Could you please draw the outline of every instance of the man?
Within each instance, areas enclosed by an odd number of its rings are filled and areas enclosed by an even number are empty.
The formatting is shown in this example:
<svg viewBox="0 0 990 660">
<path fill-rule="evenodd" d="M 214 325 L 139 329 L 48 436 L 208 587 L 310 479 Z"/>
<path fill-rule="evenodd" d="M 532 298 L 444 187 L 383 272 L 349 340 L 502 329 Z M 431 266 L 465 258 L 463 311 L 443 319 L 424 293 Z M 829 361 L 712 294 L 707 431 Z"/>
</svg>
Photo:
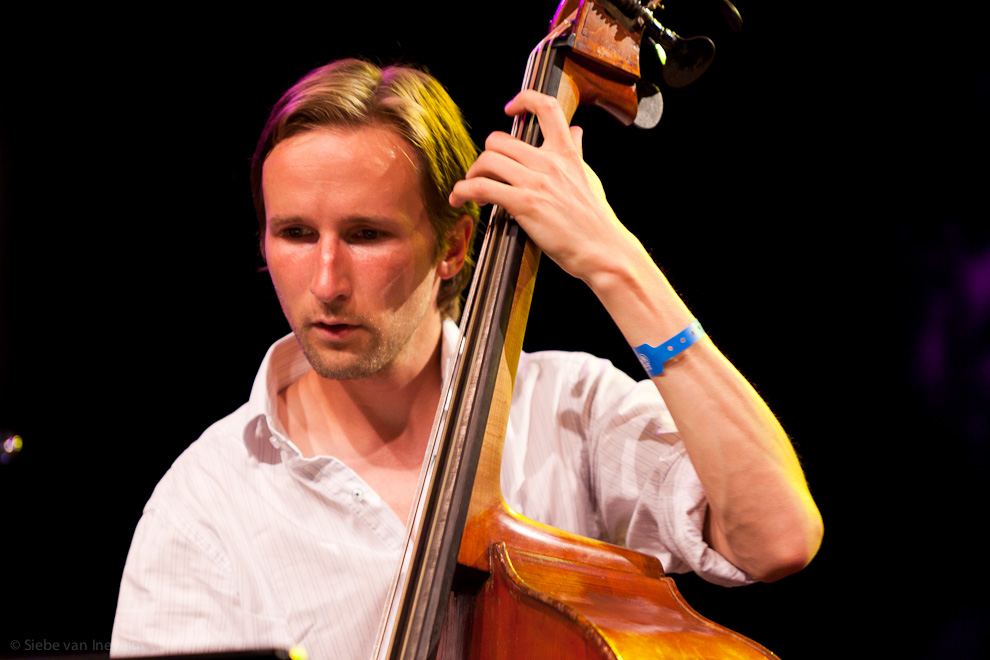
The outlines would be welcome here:
<svg viewBox="0 0 990 660">
<path fill-rule="evenodd" d="M 655 553 L 671 571 L 695 570 L 711 581 L 727 584 L 776 579 L 801 568 L 816 554 L 822 525 L 790 443 L 761 399 L 710 342 L 635 237 L 620 224 L 580 157 L 581 130 L 568 127 L 554 99 L 525 91 L 507 105 L 508 114 L 538 114 L 546 142 L 538 149 L 496 132 L 477 159 L 456 107 L 436 81 L 416 70 L 345 60 L 314 70 L 288 91 L 274 108 L 254 156 L 253 177 L 263 251 L 276 291 L 294 334 L 270 348 L 246 405 L 212 427 L 177 460 L 147 504 L 125 567 L 112 642 L 114 655 L 301 645 L 314 657 L 366 658 L 402 542 L 451 344 L 458 297 L 466 281 L 469 247 L 478 204 L 497 203 L 510 212 L 549 257 L 592 288 L 632 346 L 658 345 L 680 334 L 694 343 L 671 359 L 654 358 L 652 382 L 635 383 L 603 361 L 584 355 L 553 353 L 522 356 L 517 377 L 502 472 L 503 492 L 512 507 L 549 524 Z"/>
</svg>

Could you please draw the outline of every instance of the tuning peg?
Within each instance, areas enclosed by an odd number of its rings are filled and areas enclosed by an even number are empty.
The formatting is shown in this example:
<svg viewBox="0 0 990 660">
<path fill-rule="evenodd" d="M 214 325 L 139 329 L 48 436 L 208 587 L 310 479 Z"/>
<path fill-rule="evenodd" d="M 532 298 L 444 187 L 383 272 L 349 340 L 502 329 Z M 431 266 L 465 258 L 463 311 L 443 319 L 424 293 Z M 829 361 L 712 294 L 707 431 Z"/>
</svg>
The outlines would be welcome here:
<svg viewBox="0 0 990 660">
<path fill-rule="evenodd" d="M 732 30 L 736 32 L 741 32 L 743 28 L 743 21 L 739 11 L 730 0 L 709 0 L 709 4 L 717 4 L 723 17 Z M 624 5 L 630 2 L 636 2 L 645 9 L 648 3 L 647 0 L 617 0 L 617 4 Z M 657 14 L 665 8 L 664 3 L 654 7 L 651 13 Z"/>
<path fill-rule="evenodd" d="M 642 129 L 649 129 L 654 127 L 659 123 L 663 110 L 663 100 L 661 92 L 655 85 L 641 78 L 636 84 L 636 89 L 638 100 L 637 113 L 632 125 Z"/>
<path fill-rule="evenodd" d="M 694 81 L 704 73 L 712 62 L 715 52 L 715 45 L 708 37 L 700 36 L 686 39 L 665 28 L 655 20 L 651 20 L 647 25 L 646 37 L 655 46 L 662 65 L 662 76 L 666 84 L 676 88 L 683 87 Z"/>
</svg>

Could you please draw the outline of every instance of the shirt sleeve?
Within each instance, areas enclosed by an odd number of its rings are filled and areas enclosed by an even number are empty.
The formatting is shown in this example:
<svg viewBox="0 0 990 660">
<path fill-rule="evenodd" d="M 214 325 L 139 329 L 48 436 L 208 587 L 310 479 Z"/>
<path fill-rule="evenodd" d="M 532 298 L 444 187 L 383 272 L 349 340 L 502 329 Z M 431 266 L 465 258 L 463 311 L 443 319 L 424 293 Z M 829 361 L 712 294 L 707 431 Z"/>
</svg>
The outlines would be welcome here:
<svg viewBox="0 0 990 660">
<path fill-rule="evenodd" d="M 654 384 L 648 380 L 637 382 L 605 360 L 588 356 L 578 369 L 577 378 L 588 397 L 584 408 L 586 416 L 590 487 L 598 504 L 602 525 L 609 540 L 658 557 L 668 573 L 693 571 L 708 581 L 727 586 L 751 583 L 752 579 L 709 546 L 702 533 L 707 507 L 706 496 L 668 410 Z"/>
<path fill-rule="evenodd" d="M 230 562 L 205 533 L 165 510 L 153 508 L 150 503 L 137 527 L 124 569 L 111 640 L 111 656 L 118 657 L 216 651 L 265 647 L 263 633 L 272 622 L 254 621 L 241 609 Z"/>
</svg>

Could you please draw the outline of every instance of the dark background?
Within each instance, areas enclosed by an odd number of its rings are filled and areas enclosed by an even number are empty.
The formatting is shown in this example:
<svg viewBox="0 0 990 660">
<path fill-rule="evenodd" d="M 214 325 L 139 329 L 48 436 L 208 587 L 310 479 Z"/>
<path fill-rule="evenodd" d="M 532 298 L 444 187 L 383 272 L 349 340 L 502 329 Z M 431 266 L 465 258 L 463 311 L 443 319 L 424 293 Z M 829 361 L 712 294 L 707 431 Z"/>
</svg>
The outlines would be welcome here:
<svg viewBox="0 0 990 660">
<path fill-rule="evenodd" d="M 990 241 L 985 200 L 988 69 L 978 44 L 984 16 L 949 4 L 930 14 L 902 4 L 874 16 L 855 6 L 737 2 L 747 24 L 741 35 L 726 30 L 711 2 L 669 2 L 694 7 L 672 29 L 713 36 L 720 50 L 709 73 L 685 90 L 665 90 L 665 119 L 650 133 L 623 128 L 594 110 L 581 110 L 575 121 L 585 127 L 586 160 L 599 172 L 617 214 L 641 237 L 717 343 L 767 399 L 796 443 L 827 526 L 823 548 L 808 570 L 778 583 L 726 590 L 685 575 L 677 580 L 690 603 L 704 614 L 766 644 L 784 658 L 860 657 L 873 650 L 898 658 L 971 658 L 987 652 L 986 570 L 976 535 L 982 525 L 990 390 Z M 108 643 L 122 565 L 142 506 L 171 462 L 206 426 L 243 403 L 267 345 L 288 330 L 259 262 L 247 164 L 271 104 L 298 76 L 328 60 L 353 55 L 427 65 L 461 105 L 479 145 L 490 130 L 509 128 L 500 108 L 516 92 L 529 48 L 544 34 L 555 3 L 543 0 L 504 7 L 467 3 L 445 11 L 430 3 L 376 4 L 357 9 L 234 11 L 214 14 L 162 6 L 125 12 L 31 10 L 3 26 L 0 103 L 0 428 L 22 435 L 25 448 L 0 471 L 1 539 L 0 655 L 29 650 L 27 644 Z M 545 260 L 527 340 L 529 347 L 591 350 L 638 374 L 632 354 L 592 296 Z"/>
</svg>

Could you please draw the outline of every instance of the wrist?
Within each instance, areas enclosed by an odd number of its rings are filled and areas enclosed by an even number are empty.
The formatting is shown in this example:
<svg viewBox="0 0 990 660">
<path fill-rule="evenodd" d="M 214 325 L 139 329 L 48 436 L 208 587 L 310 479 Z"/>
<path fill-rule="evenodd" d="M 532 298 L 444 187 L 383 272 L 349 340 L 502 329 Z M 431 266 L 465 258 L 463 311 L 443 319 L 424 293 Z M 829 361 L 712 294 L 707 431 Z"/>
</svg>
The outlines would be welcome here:
<svg viewBox="0 0 990 660">
<path fill-rule="evenodd" d="M 663 373 L 665 363 L 685 350 L 702 338 L 706 333 L 697 319 L 693 319 L 691 323 L 683 330 L 666 341 L 656 346 L 645 343 L 633 347 L 633 350 L 647 374 L 651 378 Z"/>
<path fill-rule="evenodd" d="M 643 284 L 658 275 L 663 278 L 655 262 L 637 238 L 626 230 L 622 240 L 599 245 L 587 258 L 586 274 L 581 278 L 602 301 L 617 294 L 643 289 Z"/>
<path fill-rule="evenodd" d="M 621 331 L 631 346 L 647 343 L 654 345 L 671 337 L 685 328 L 693 319 L 693 315 L 681 299 L 645 249 L 637 242 L 638 250 L 625 253 L 622 258 L 609 260 L 606 266 L 595 270 L 593 276 L 585 280 Z"/>
</svg>

